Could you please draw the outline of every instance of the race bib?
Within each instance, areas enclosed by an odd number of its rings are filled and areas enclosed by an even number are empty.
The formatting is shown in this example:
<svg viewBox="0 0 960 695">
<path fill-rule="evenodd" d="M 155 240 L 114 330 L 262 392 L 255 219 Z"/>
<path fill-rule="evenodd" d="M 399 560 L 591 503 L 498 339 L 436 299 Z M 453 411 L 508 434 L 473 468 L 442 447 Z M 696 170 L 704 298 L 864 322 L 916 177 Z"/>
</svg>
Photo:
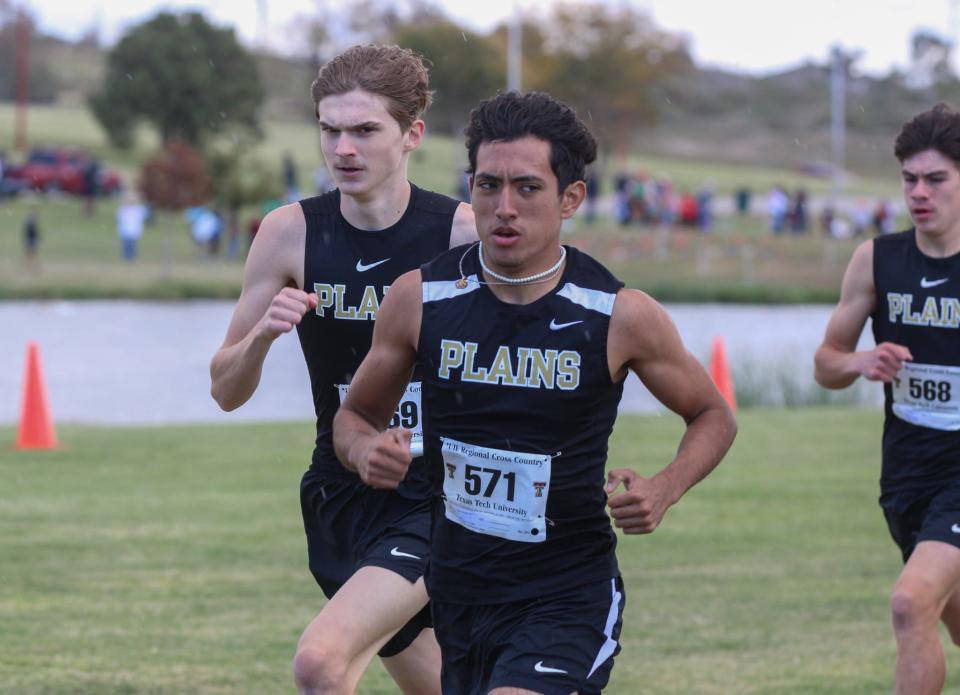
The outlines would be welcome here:
<svg viewBox="0 0 960 695">
<path fill-rule="evenodd" d="M 466 444 L 452 439 L 444 438 L 443 443 L 445 515 L 447 519 L 472 531 L 513 541 L 539 543 L 546 540 L 546 511 L 551 475 L 551 455 L 527 454 Z"/>
<path fill-rule="evenodd" d="M 915 425 L 941 430 L 952 431 L 960 430 L 960 368 L 956 367 L 906 362 L 892 384 L 892 394 L 893 398 L 892 411 L 900 419 Z"/>
<path fill-rule="evenodd" d="M 395 412 L 387 428 L 403 427 L 412 431 L 411 450 L 414 456 L 421 456 L 423 452 L 423 440 L 421 410 L 421 382 L 410 382 L 407 387 Z M 350 385 L 338 384 L 340 403 L 344 402 Z"/>
</svg>

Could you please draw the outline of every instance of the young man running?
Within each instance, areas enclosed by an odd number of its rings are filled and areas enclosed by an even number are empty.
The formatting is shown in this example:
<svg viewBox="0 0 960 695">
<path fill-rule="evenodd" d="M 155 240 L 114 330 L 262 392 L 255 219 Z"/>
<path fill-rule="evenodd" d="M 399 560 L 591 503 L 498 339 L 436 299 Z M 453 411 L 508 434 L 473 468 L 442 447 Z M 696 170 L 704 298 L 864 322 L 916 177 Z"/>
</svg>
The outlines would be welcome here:
<svg viewBox="0 0 960 695">
<path fill-rule="evenodd" d="M 334 441 L 339 458 L 375 488 L 394 489 L 410 476 L 409 430 L 387 427 L 412 367 L 422 371 L 426 459 L 436 492 L 432 554 L 427 579 L 443 661 L 444 693 L 540 693 L 556 695 L 599 693 L 608 681 L 618 644 L 625 595 L 614 552 L 616 541 L 606 510 L 626 533 L 652 533 L 672 504 L 716 466 L 734 438 L 734 417 L 699 363 L 687 352 L 666 312 L 644 293 L 627 289 L 593 258 L 560 243 L 561 221 L 572 216 L 585 198 L 584 167 L 596 157 L 596 141 L 571 109 L 547 95 L 507 93 L 481 103 L 473 112 L 467 131 L 472 197 L 481 243 L 457 248 L 397 280 L 382 307 L 371 348 L 336 419 Z M 659 400 L 686 420 L 687 428 L 674 461 L 648 479 L 629 469 L 612 471 L 603 485 L 607 446 L 628 370 L 634 371 Z"/>
<path fill-rule="evenodd" d="M 339 464 L 332 447 L 332 420 L 369 345 L 380 303 L 397 277 L 451 247 L 476 238 L 472 212 L 466 204 L 415 187 L 406 179 L 409 154 L 419 146 L 425 128 L 421 116 L 430 102 L 426 68 L 416 54 L 396 46 L 355 46 L 324 65 L 311 89 L 321 130 L 321 149 L 338 190 L 276 209 L 262 222 L 246 264 L 243 289 L 223 343 L 211 362 L 212 394 L 224 410 L 236 409 L 251 397 L 258 385 L 264 360 L 273 341 L 296 326 L 310 375 L 317 420 L 317 437 L 311 465 L 301 483 L 301 500 L 311 571 L 330 601 L 302 634 L 294 661 L 294 678 L 302 693 L 352 693 L 373 656 L 377 653 L 404 693 L 420 695 L 439 692 L 439 653 L 432 633 L 423 578 L 429 552 L 429 488 L 420 458 L 415 461 L 410 478 L 392 492 L 372 490 Z M 394 414 L 398 423 L 420 434 L 420 387 L 415 374 Z"/>
<path fill-rule="evenodd" d="M 826 388 L 846 388 L 860 376 L 884 383 L 885 415 L 882 445 L 881 503 L 892 538 L 899 545 L 905 565 L 892 592 L 891 610 L 897 644 L 896 691 L 899 695 L 929 695 L 942 692 L 946 666 L 937 627 L 942 619 L 955 643 L 960 645 L 960 332 L 960 114 L 941 104 L 907 122 L 896 140 L 894 153 L 900 162 L 903 194 L 914 228 L 865 242 L 856 249 L 844 276 L 839 302 L 829 322 L 823 343 L 815 355 L 815 379 Z M 876 348 L 855 351 L 867 318 L 871 319 Z"/>
</svg>

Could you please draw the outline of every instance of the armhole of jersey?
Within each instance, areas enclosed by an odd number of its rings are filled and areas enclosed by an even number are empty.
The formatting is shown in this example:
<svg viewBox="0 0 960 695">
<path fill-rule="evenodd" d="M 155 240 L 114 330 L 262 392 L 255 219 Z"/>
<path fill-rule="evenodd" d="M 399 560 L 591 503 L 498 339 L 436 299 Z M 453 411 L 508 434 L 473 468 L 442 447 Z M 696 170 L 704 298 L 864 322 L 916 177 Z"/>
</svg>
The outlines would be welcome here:
<svg viewBox="0 0 960 695">
<path fill-rule="evenodd" d="M 882 275 L 878 271 L 880 261 L 879 260 L 880 253 L 878 251 L 883 246 L 883 242 L 878 243 L 879 238 L 873 239 L 872 266 L 872 283 L 874 287 L 874 308 L 870 315 L 871 325 L 875 324 L 882 309 L 883 299 L 878 280 Z"/>
<path fill-rule="evenodd" d="M 445 248 L 448 249 L 452 248 L 453 234 L 456 221 L 456 216 L 459 210 L 461 201 L 457 200 L 454 200 L 453 210 L 450 216 L 450 222 L 446 240 L 446 244 Z"/>
<path fill-rule="evenodd" d="M 300 289 L 305 292 L 309 293 L 312 289 L 308 289 L 309 284 L 308 275 L 309 268 L 308 265 L 308 260 L 311 256 L 313 235 L 311 233 L 311 215 L 301 201 L 301 210 L 304 217 L 304 252 L 301 260 L 303 273 L 302 278 L 303 285 Z"/>
<path fill-rule="evenodd" d="M 340 211 L 335 190 L 315 197 L 301 200 L 300 204 L 304 219 L 304 253 L 302 261 L 303 275 L 303 286 L 301 290 L 310 292 L 314 289 L 309 286 L 309 259 L 314 258 L 323 224 L 335 224 L 335 214 Z"/>
<path fill-rule="evenodd" d="M 446 229 L 443 250 L 449 250 L 452 246 L 453 231 L 456 215 L 460 205 L 460 201 L 441 194 L 416 187 L 411 183 L 413 187 L 417 189 L 417 197 L 416 204 L 419 210 L 430 215 L 450 216 Z M 452 210 L 448 212 L 443 208 L 446 202 L 452 203 Z"/>
<path fill-rule="evenodd" d="M 598 291 L 613 295 L 614 299 L 611 305 L 610 313 L 597 312 L 606 316 L 606 329 L 604 335 L 600 339 L 602 343 L 602 352 L 605 368 L 604 373 L 608 384 L 613 387 L 624 384 L 630 373 L 629 366 L 623 380 L 616 382 L 610 372 L 609 351 L 610 332 L 612 328 L 612 320 L 620 290 L 626 289 L 625 283 L 612 273 L 608 268 L 575 247 L 567 245 L 569 262 L 578 264 L 582 267 L 589 267 L 589 273 L 595 278 Z"/>
<path fill-rule="evenodd" d="M 603 338 L 603 349 L 602 353 L 604 357 L 605 371 L 605 375 L 610 385 L 616 387 L 625 384 L 631 372 L 630 365 L 626 366 L 624 378 L 620 381 L 616 381 L 610 371 L 609 343 L 612 326 L 613 316 L 616 310 L 616 303 L 619 297 L 620 290 L 626 289 L 622 282 L 620 286 L 613 291 L 615 295 L 610 314 L 607 318 L 607 323 L 606 334 Z"/>
<path fill-rule="evenodd" d="M 414 373 L 418 372 L 423 373 L 426 367 L 425 362 L 420 359 L 423 357 L 421 349 L 423 344 L 423 333 L 426 320 L 426 315 L 428 303 L 424 301 L 423 294 L 426 281 L 426 276 L 425 269 L 430 263 L 424 263 L 419 267 L 421 279 L 420 298 L 421 311 L 420 324 L 417 335 L 417 344 L 415 352 L 416 357 L 415 360 Z"/>
</svg>

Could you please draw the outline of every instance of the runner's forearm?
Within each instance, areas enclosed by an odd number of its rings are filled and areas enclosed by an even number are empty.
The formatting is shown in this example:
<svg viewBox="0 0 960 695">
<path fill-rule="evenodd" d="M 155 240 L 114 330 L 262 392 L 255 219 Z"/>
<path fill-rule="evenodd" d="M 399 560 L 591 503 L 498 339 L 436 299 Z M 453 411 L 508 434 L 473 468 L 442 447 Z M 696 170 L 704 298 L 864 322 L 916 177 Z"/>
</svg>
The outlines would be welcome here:
<svg viewBox="0 0 960 695">
<path fill-rule="evenodd" d="M 335 416 L 333 426 L 334 432 L 333 437 L 334 451 L 341 463 L 350 471 L 357 472 L 359 468 L 360 458 L 364 449 L 378 433 L 377 429 L 357 413 L 345 407 L 341 407 Z"/>
<path fill-rule="evenodd" d="M 669 493 L 670 505 L 674 504 L 691 488 L 710 473 L 719 463 L 733 442 L 737 431 L 737 424 L 730 410 L 725 407 L 717 406 L 708 408 L 691 420 L 681 441 L 675 458 L 670 464 L 654 477 L 660 479 L 664 482 Z"/>
<path fill-rule="evenodd" d="M 827 345 L 822 345 L 815 354 L 814 362 L 815 366 L 814 375 L 815 379 L 822 387 L 830 389 L 842 389 L 851 385 L 860 376 L 859 353 L 842 351 Z"/>
<path fill-rule="evenodd" d="M 211 394 L 220 407 L 226 411 L 231 411 L 243 405 L 253 394 L 258 386 L 266 356 L 273 341 L 262 337 L 257 337 L 252 331 L 245 339 L 231 346 L 222 348 L 215 353 L 210 365 L 211 381 Z"/>
</svg>

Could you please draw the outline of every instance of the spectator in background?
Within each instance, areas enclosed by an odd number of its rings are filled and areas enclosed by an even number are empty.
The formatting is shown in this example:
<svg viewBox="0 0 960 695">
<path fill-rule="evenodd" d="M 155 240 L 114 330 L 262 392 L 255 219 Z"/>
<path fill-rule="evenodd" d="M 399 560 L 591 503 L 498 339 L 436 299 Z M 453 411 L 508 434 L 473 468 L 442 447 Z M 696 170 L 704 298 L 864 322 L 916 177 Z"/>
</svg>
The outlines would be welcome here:
<svg viewBox="0 0 960 695">
<path fill-rule="evenodd" d="M 853 233 L 853 237 L 859 237 L 865 235 L 872 222 L 872 212 L 866 200 L 862 198 L 857 198 L 852 215 Z"/>
<path fill-rule="evenodd" d="M 129 262 L 136 259 L 138 242 L 141 237 L 149 214 L 148 210 L 134 193 L 127 193 L 122 204 L 118 207 L 116 215 L 118 235 L 121 243 L 121 254 L 123 259 Z"/>
<path fill-rule="evenodd" d="M 36 210 L 32 208 L 28 211 L 24 220 L 23 229 L 24 250 L 26 265 L 28 270 L 37 270 L 37 256 L 40 237 L 40 233 Z"/>
<path fill-rule="evenodd" d="M 296 164 L 291 154 L 288 151 L 283 158 L 283 172 L 284 192 L 286 203 L 297 202 L 300 198 L 300 193 L 298 183 L 298 177 Z"/>
<path fill-rule="evenodd" d="M 833 234 L 833 225 L 835 217 L 835 210 L 832 202 L 828 201 L 823 207 L 819 216 L 820 227 L 822 236 L 827 237 L 831 237 Z"/>
<path fill-rule="evenodd" d="M 712 206 L 714 191 L 714 184 L 709 181 L 702 186 L 697 195 L 698 228 L 703 232 L 708 232 L 712 230 L 714 220 Z"/>
<path fill-rule="evenodd" d="M 774 235 L 778 235 L 785 230 L 785 226 L 790 204 L 789 198 L 784 188 L 778 184 L 774 186 L 767 200 L 767 210 L 770 221 L 770 229 Z"/>
<path fill-rule="evenodd" d="M 11 197 L 17 194 L 21 187 L 17 182 L 10 179 L 5 175 L 7 159 L 4 151 L 0 150 L 0 200 L 7 197 Z"/>
<path fill-rule="evenodd" d="M 83 173 L 84 183 L 85 212 L 88 216 L 94 214 L 95 210 L 95 203 L 96 199 L 99 194 L 100 172 L 100 164 L 96 159 L 91 157 L 87 163 Z"/>
<path fill-rule="evenodd" d="M 890 234 L 894 232 L 894 217 L 889 202 L 884 199 L 879 199 L 873 213 L 872 221 L 876 235 Z"/>
<path fill-rule="evenodd" d="M 222 225 L 222 221 L 219 215 L 209 208 L 198 206 L 186 209 L 185 216 L 190 227 L 191 236 L 198 247 L 205 248 L 206 252 L 211 255 L 217 251 Z"/>
<path fill-rule="evenodd" d="M 736 190 L 734 195 L 735 199 L 735 208 L 738 215 L 743 216 L 747 215 L 750 209 L 751 195 L 751 190 L 745 186 L 741 186 Z"/>
<path fill-rule="evenodd" d="M 699 211 L 697 198 L 690 192 L 684 191 L 679 195 L 678 214 L 680 224 L 684 226 L 697 226 L 699 223 Z"/>
<path fill-rule="evenodd" d="M 649 189 L 647 175 L 640 171 L 630 179 L 629 183 L 630 187 L 629 202 L 629 219 L 634 222 L 643 223 L 651 221 L 651 206 L 648 200 Z"/>
<path fill-rule="evenodd" d="M 212 255 L 218 255 L 220 250 L 220 245 L 222 240 L 225 235 L 226 227 L 226 221 L 224 216 L 218 208 L 211 211 L 215 220 L 215 232 L 209 243 L 208 252 Z"/>
<path fill-rule="evenodd" d="M 654 181 L 653 188 L 652 216 L 654 221 L 665 227 L 672 227 L 676 224 L 679 210 L 679 198 L 672 183 L 668 178 L 662 177 Z"/>
<path fill-rule="evenodd" d="M 805 190 L 801 188 L 796 191 L 790 214 L 790 219 L 791 231 L 796 234 L 800 234 L 805 233 L 808 229 L 807 198 L 807 194 Z"/>
<path fill-rule="evenodd" d="M 631 191 L 631 180 L 629 175 L 625 172 L 621 172 L 615 179 L 615 210 L 617 219 L 621 225 L 628 225 L 631 219 L 630 203 Z"/>
<path fill-rule="evenodd" d="M 326 164 L 322 164 L 314 171 L 314 185 L 317 195 L 322 195 L 336 188 L 335 184 L 330 176 L 328 168 Z"/>
</svg>

